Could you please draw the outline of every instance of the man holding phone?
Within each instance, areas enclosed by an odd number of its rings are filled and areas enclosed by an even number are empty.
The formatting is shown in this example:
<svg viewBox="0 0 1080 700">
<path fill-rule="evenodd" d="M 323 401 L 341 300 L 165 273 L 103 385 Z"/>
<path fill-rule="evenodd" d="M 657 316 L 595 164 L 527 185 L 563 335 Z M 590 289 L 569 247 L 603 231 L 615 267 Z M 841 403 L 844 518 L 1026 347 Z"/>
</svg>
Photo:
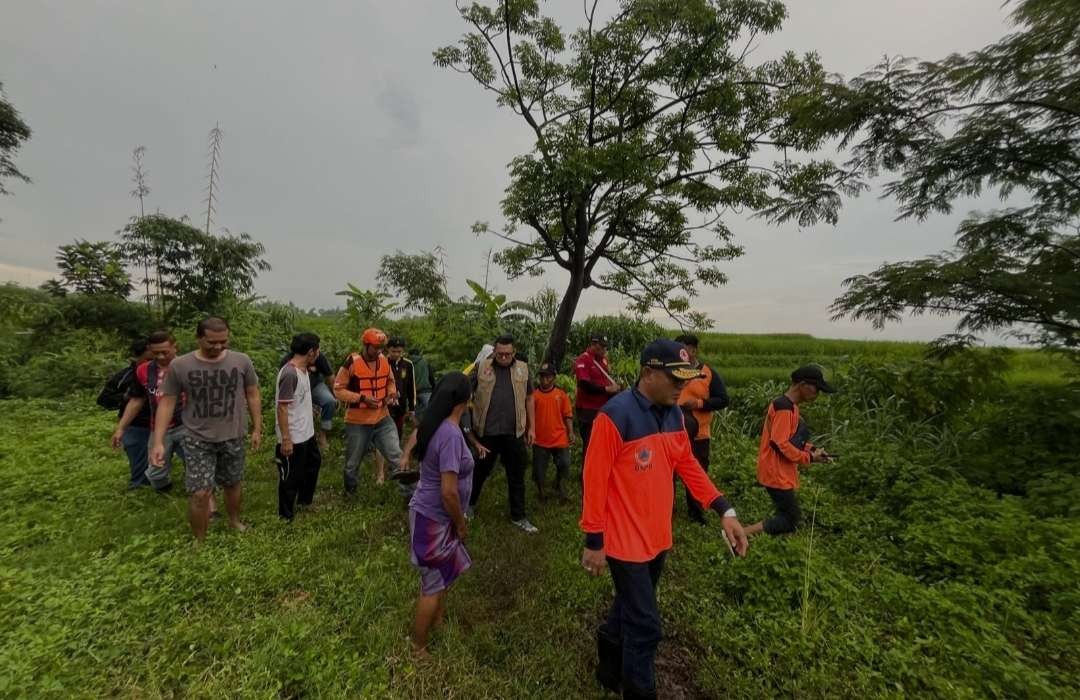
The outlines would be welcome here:
<svg viewBox="0 0 1080 700">
<path fill-rule="evenodd" d="M 815 365 L 808 365 L 795 370 L 791 375 L 791 384 L 786 392 L 772 402 L 768 408 L 759 446 L 758 467 L 758 481 L 768 492 L 777 510 L 776 515 L 747 527 L 746 534 L 752 536 L 763 532 L 774 535 L 794 532 L 802 518 L 796 494 L 799 484 L 799 468 L 814 463 L 829 462 L 832 458 L 823 448 L 815 447 L 809 440 L 809 430 L 800 417 L 799 405 L 814 402 L 821 393 L 834 393 L 834 388 L 825 381 L 821 368 Z"/>
</svg>

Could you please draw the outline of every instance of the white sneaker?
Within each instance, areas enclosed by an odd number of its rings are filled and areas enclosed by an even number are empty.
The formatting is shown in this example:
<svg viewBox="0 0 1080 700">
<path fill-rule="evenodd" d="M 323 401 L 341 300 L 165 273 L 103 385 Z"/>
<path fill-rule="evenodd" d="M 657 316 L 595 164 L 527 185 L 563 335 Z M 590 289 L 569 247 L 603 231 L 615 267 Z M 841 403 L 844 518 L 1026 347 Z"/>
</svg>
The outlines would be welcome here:
<svg viewBox="0 0 1080 700">
<path fill-rule="evenodd" d="M 524 531 L 529 534 L 534 534 L 539 532 L 538 528 L 537 528 L 526 519 L 522 519 L 520 520 L 512 521 L 512 525 L 513 524 Z"/>
<path fill-rule="evenodd" d="M 464 516 L 467 521 L 471 521 L 474 517 L 474 512 L 472 506 L 466 506 L 463 513 Z"/>
</svg>

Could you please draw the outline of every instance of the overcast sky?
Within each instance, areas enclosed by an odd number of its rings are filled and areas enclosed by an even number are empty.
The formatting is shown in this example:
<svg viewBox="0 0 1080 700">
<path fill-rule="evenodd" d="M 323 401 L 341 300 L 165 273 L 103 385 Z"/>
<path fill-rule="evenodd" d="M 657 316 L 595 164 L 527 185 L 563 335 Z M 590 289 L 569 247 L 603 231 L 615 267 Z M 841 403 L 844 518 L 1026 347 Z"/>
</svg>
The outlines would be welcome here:
<svg viewBox="0 0 1080 700">
<path fill-rule="evenodd" d="M 258 279 L 259 293 L 306 307 L 336 306 L 346 282 L 370 287 L 379 256 L 397 249 L 413 252 L 441 245 L 447 250 L 452 293 L 465 293 L 464 278 L 483 279 L 485 251 L 499 241 L 472 236 L 468 226 L 478 219 L 497 224 L 509 159 L 532 145 L 521 122 L 465 77 L 432 67 L 431 49 L 454 41 L 464 30 L 451 0 L 250 1 L 148 2 L 144 0 L 0 0 L 0 83 L 35 133 L 16 159 L 33 184 L 9 183 L 14 195 L 0 199 L 0 278 L 35 284 L 54 275 L 53 251 L 73 238 L 110 239 L 138 209 L 130 194 L 130 153 L 143 144 L 151 191 L 147 210 L 203 220 L 207 133 L 218 122 L 224 132 L 217 227 L 248 233 L 266 245 L 273 270 Z M 953 216 L 895 224 L 895 206 L 871 193 L 846 203 L 838 226 L 771 228 L 758 221 L 730 221 L 747 254 L 727 267 L 730 284 L 704 293 L 698 303 L 726 331 L 807 332 L 826 337 L 928 339 L 952 328 L 946 319 L 913 319 L 878 333 L 865 324 L 829 321 L 827 309 L 846 276 L 948 247 L 964 206 Z M 889 54 L 933 58 L 986 45 L 1007 31 L 1006 12 L 997 0 L 803 0 L 789 3 L 790 17 L 782 32 L 761 42 L 753 58 L 765 59 L 787 49 L 819 52 L 827 69 L 851 77 Z M 512 297 L 523 297 L 545 283 L 561 291 L 564 271 L 553 267 L 542 279 L 510 283 L 494 269 L 493 282 Z M 577 317 L 620 309 L 619 299 L 592 292 L 584 298 Z M 550 0 L 545 7 L 568 27 L 580 17 L 578 0 Z"/>
</svg>

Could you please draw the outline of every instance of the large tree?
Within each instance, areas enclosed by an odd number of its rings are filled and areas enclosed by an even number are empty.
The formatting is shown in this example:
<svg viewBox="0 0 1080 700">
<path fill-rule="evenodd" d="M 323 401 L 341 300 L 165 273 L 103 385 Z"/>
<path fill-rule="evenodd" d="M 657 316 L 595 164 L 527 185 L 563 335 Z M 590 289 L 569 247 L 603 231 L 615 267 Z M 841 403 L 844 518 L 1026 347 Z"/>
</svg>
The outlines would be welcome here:
<svg viewBox="0 0 1080 700">
<path fill-rule="evenodd" d="M 835 222 L 842 194 L 856 191 L 861 186 L 833 163 L 808 159 L 832 128 L 819 118 L 803 118 L 829 80 L 815 55 L 783 57 L 754 64 L 748 59 L 757 37 L 778 31 L 787 13 L 780 0 L 656 0 L 586 1 L 582 26 L 568 37 L 552 19 L 540 15 L 537 0 L 501 0 L 493 6 L 476 3 L 459 9 L 470 30 L 458 44 L 436 50 L 435 64 L 467 74 L 496 97 L 497 104 L 516 113 L 535 141 L 532 150 L 511 160 L 511 179 L 501 206 L 506 225 L 497 231 L 479 222 L 477 232 L 491 231 L 511 244 L 496 256 L 510 277 L 541 274 L 549 263 L 565 269 L 568 278 L 548 344 L 547 356 L 558 363 L 565 354 L 568 332 L 583 291 L 592 288 L 622 294 L 636 313 L 659 307 L 681 323 L 706 324 L 691 302 L 701 286 L 718 286 L 727 280 L 719 264 L 742 254 L 723 217 L 754 212 L 773 222 Z"/>
<path fill-rule="evenodd" d="M 3 184 L 6 178 L 29 182 L 28 178 L 15 166 L 14 157 L 20 146 L 30 138 L 31 131 L 27 124 L 23 121 L 14 106 L 3 97 L 3 86 L 0 82 L 0 195 L 9 193 Z"/>
<path fill-rule="evenodd" d="M 269 270 L 271 266 L 262 258 L 266 248 L 246 234 L 232 235 L 209 235 L 184 221 L 158 214 L 136 217 L 120 233 L 126 262 L 139 270 L 146 269 L 157 291 L 157 310 L 162 319 L 173 324 L 190 319 L 199 314 L 215 312 L 228 300 L 246 296 L 253 292 L 255 279 L 259 272 Z"/>
<path fill-rule="evenodd" d="M 1025 0 L 1015 5 L 1012 18 L 1018 30 L 980 50 L 935 61 L 889 60 L 836 93 L 835 109 L 848 112 L 857 129 L 851 135 L 854 157 L 851 165 L 874 174 L 887 170 L 898 174 L 884 190 L 899 202 L 901 219 L 924 220 L 933 213 L 950 212 L 957 200 L 990 190 L 1009 200 L 1002 209 L 971 213 L 958 227 L 954 249 L 917 260 L 891 263 L 845 281 L 848 290 L 833 305 L 835 316 L 870 320 L 877 326 L 902 319 L 906 313 L 958 315 L 960 332 L 1003 330 L 1046 346 L 1080 348 L 1080 9 L 1074 0 Z"/>
</svg>

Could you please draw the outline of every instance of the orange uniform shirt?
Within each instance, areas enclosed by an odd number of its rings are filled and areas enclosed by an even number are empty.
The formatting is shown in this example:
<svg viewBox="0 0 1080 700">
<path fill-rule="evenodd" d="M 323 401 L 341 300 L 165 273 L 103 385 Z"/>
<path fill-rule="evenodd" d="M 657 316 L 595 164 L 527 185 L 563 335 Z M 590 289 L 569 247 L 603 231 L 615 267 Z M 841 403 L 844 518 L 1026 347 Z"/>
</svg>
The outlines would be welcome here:
<svg viewBox="0 0 1080 700">
<path fill-rule="evenodd" d="M 531 394 L 534 401 L 535 445 L 544 448 L 563 448 L 569 446 L 569 437 L 565 420 L 573 417 L 572 407 L 568 396 L 561 388 L 555 387 L 548 391 L 538 388 Z"/>
<path fill-rule="evenodd" d="M 691 401 L 694 406 L 692 413 L 698 424 L 698 432 L 694 439 L 699 440 L 709 439 L 711 434 L 711 424 L 713 412 L 726 408 L 729 404 L 729 398 L 725 384 L 719 375 L 707 365 L 702 364 L 700 368 L 702 372 L 702 376 L 687 383 L 680 394 L 679 401 L 680 406 Z"/>
<path fill-rule="evenodd" d="M 726 511 L 729 505 L 714 485 L 693 456 L 680 408 L 674 407 L 665 409 L 655 406 L 635 388 L 616 395 L 600 410 L 594 423 L 584 467 L 583 510 L 580 525 L 588 540 L 599 535 L 606 554 L 615 559 L 632 562 L 646 562 L 672 547 L 673 475 L 678 474 L 692 494 L 705 507 Z"/>
<path fill-rule="evenodd" d="M 772 401 L 768 409 L 759 447 L 757 478 L 761 485 L 778 489 L 797 489 L 799 485 L 798 465 L 810 465 L 813 445 L 804 438 L 807 432 L 801 420 L 798 406 L 784 395 Z"/>
</svg>

